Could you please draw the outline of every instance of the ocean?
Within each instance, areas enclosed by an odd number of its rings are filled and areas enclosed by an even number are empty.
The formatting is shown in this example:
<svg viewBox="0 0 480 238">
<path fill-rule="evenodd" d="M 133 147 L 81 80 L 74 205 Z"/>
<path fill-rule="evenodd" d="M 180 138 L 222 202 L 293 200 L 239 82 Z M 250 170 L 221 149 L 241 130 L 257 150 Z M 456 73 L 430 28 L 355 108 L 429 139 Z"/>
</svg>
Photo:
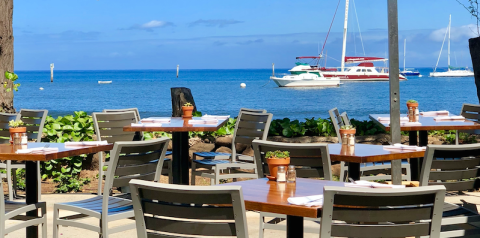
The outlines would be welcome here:
<svg viewBox="0 0 480 238">
<path fill-rule="evenodd" d="M 170 87 L 186 87 L 191 89 L 198 110 L 205 114 L 215 114 L 236 116 L 241 107 L 249 108 L 264 109 L 273 114 L 275 119 L 288 118 L 301 120 L 314 117 L 328 118 L 328 109 L 336 107 L 342 112 L 346 110 L 350 117 L 361 120 L 367 120 L 369 114 L 389 113 L 389 82 L 345 82 L 340 87 L 330 88 L 278 88 L 274 82 L 269 80 L 271 69 L 192 70 L 180 69 L 179 78 L 176 78 L 176 70 L 112 70 L 90 71 L 69 71 L 55 70 L 54 75 L 54 82 L 50 84 L 50 71 L 16 71 L 19 77 L 18 81 L 21 85 L 18 92 L 15 92 L 14 105 L 16 109 L 48 109 L 50 115 L 56 117 L 62 115 L 73 114 L 74 111 L 99 112 L 105 109 L 128 108 L 135 107 L 139 109 L 141 117 L 160 116 L 171 116 L 171 106 Z M 407 81 L 400 82 L 401 113 L 406 113 L 406 101 L 410 99 L 418 100 L 420 111 L 441 110 L 448 110 L 453 113 L 459 113 L 463 103 L 479 104 L 473 77 L 459 78 L 433 78 L 427 77 L 432 68 L 418 68 L 423 77 L 409 77 Z M 276 74 L 288 73 L 288 69 L 276 69 Z M 113 81 L 112 84 L 98 84 L 98 81 Z M 246 83 L 245 89 L 240 87 L 240 83 Z M 45 90 L 38 90 L 41 86 Z"/>
</svg>

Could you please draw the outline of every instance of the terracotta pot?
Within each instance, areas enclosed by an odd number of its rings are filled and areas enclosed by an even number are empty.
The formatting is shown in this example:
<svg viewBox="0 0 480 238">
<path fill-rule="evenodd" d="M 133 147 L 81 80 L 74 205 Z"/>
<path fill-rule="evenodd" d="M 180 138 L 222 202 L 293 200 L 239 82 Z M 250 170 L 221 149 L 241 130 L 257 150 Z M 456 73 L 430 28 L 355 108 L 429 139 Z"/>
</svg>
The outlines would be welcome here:
<svg viewBox="0 0 480 238">
<path fill-rule="evenodd" d="M 416 107 L 417 109 L 419 105 L 417 101 L 417 103 L 408 103 L 407 101 L 407 109 L 411 107 L 415 109 Z"/>
<path fill-rule="evenodd" d="M 341 129 L 339 130 L 341 135 L 345 134 L 349 135 L 350 134 L 354 134 L 355 136 L 356 132 L 356 129 L 355 128 L 353 129 Z"/>
<path fill-rule="evenodd" d="M 181 116 L 184 118 L 192 118 L 192 115 L 194 108 L 193 106 L 182 106 L 183 115 Z"/>
<path fill-rule="evenodd" d="M 267 159 L 267 163 L 269 168 L 270 176 L 273 180 L 276 180 L 277 171 L 277 167 L 280 166 L 285 166 L 285 170 L 287 170 L 287 168 L 290 163 L 290 157 L 286 157 L 288 158 L 280 158 L 282 159 L 276 158 L 269 158 Z"/>
<path fill-rule="evenodd" d="M 19 127 L 15 128 L 9 128 L 10 136 L 10 143 L 13 144 L 13 140 L 15 132 L 16 133 L 26 133 L 26 127 Z"/>
</svg>

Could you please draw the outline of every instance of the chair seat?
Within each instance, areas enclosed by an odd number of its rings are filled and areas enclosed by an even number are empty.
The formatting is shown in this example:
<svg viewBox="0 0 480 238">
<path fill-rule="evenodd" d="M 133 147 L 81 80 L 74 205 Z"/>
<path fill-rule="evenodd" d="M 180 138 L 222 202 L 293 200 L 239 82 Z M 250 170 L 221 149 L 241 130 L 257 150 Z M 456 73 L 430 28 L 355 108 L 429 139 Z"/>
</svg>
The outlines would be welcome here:
<svg viewBox="0 0 480 238">
<path fill-rule="evenodd" d="M 442 217 L 444 218 L 448 217 L 465 216 L 470 216 L 479 215 L 459 205 L 445 202 L 444 205 Z"/>
<path fill-rule="evenodd" d="M 364 163 L 360 164 L 360 167 L 369 167 L 374 166 L 387 165 L 391 165 L 391 162 L 390 161 L 386 161 L 384 162 L 374 162 Z M 402 160 L 402 165 L 405 165 L 409 164 L 408 160 Z"/>
<path fill-rule="evenodd" d="M 167 151 L 165 155 L 166 156 L 173 154 L 172 153 L 172 151 Z"/>
<path fill-rule="evenodd" d="M 221 156 L 231 156 L 231 154 L 229 153 L 213 152 L 194 152 L 193 154 L 198 156 L 206 158 L 210 157 Z"/>
<path fill-rule="evenodd" d="M 18 209 L 22 208 L 29 205 L 25 204 L 27 203 L 19 202 L 5 201 L 5 214 Z"/>
<path fill-rule="evenodd" d="M 90 211 L 96 212 L 102 214 L 102 204 L 103 196 L 96 196 L 96 197 L 88 199 L 72 202 L 54 204 L 62 208 L 59 209 L 68 210 L 68 207 L 74 207 Z M 108 215 L 113 215 L 126 212 L 133 212 L 133 204 L 131 200 L 121 198 L 117 197 L 109 197 L 108 211 Z"/>
<path fill-rule="evenodd" d="M 208 159 L 205 159 L 201 160 L 195 160 L 192 162 L 204 165 L 213 165 L 222 164 L 231 163 L 231 161 L 227 160 L 220 160 Z"/>
</svg>

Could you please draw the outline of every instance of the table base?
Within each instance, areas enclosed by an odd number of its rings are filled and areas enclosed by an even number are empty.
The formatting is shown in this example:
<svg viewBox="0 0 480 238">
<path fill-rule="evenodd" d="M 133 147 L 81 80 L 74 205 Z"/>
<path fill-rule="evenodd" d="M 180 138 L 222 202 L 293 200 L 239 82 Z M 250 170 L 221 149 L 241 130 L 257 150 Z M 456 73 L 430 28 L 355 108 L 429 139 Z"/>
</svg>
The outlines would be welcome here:
<svg viewBox="0 0 480 238">
<path fill-rule="evenodd" d="M 303 217 L 293 216 L 287 215 L 287 232 L 286 237 L 289 238 L 303 238 L 304 236 L 304 219 Z"/>
<path fill-rule="evenodd" d="M 411 158 L 410 160 L 411 172 L 411 180 L 414 181 L 419 181 L 422 168 L 423 158 Z M 418 146 L 427 146 L 428 142 L 428 131 L 418 131 Z M 409 145 L 412 145 L 417 146 L 417 131 L 409 131 Z"/>
<path fill-rule="evenodd" d="M 25 166 L 26 174 L 25 182 L 26 192 L 26 204 L 34 204 L 38 203 L 38 181 L 37 162 L 31 161 L 27 161 Z M 26 237 L 31 238 L 38 238 L 38 226 L 30 226 L 26 228 Z M 38 209 L 36 210 L 27 212 L 26 215 L 33 217 L 38 217 Z"/>
<path fill-rule="evenodd" d="M 172 132 L 172 142 L 173 146 L 172 151 L 173 155 L 172 156 L 173 159 L 172 163 L 173 183 L 176 184 L 189 185 L 189 155 L 188 132 Z"/>
<path fill-rule="evenodd" d="M 347 181 L 348 179 L 348 178 L 352 178 L 355 182 L 356 181 L 360 180 L 360 173 L 361 175 L 360 168 L 360 163 L 355 163 L 349 162 L 348 165 L 348 174 Z M 342 177 L 341 179 L 343 179 Z"/>
</svg>

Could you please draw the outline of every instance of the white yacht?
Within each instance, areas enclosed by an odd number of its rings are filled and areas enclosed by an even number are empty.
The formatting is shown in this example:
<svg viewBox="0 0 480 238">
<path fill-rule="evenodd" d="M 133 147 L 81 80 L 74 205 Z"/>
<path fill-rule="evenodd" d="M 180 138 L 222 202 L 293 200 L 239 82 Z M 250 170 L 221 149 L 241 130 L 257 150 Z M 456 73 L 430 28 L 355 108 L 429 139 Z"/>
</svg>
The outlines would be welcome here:
<svg viewBox="0 0 480 238">
<path fill-rule="evenodd" d="M 280 78 L 273 76 L 269 77 L 280 87 L 334 87 L 340 85 L 340 78 L 336 77 L 324 77 L 322 73 L 316 74 L 318 73 L 304 73 L 296 75 L 286 75 Z"/>
<path fill-rule="evenodd" d="M 451 23 L 451 15 L 450 15 L 448 28 L 447 29 L 442 46 L 434 71 L 430 73 L 430 77 L 472 77 L 474 76 L 474 72 L 468 69 L 468 66 L 464 69 L 458 69 L 454 67 L 450 66 L 450 43 Z M 447 34 L 448 32 L 448 70 L 444 72 L 438 72 L 436 71 L 443 48 Z"/>
</svg>

